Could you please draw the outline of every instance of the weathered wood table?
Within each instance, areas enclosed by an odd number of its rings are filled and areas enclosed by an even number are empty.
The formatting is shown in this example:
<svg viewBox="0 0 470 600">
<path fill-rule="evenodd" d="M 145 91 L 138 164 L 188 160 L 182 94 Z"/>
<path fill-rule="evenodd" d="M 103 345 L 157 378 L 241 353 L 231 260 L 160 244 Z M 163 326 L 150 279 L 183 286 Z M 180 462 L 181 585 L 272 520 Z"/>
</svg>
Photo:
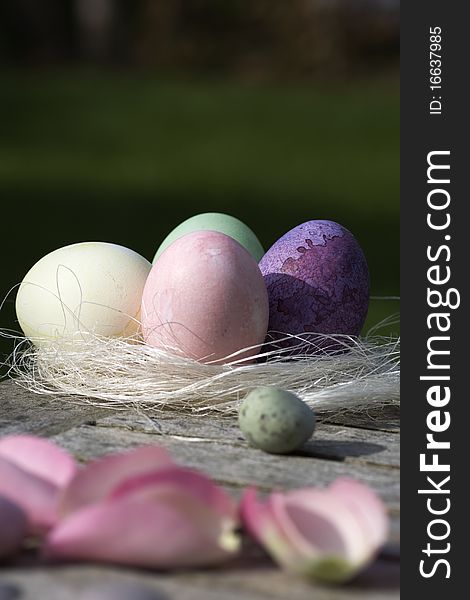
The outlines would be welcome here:
<svg viewBox="0 0 470 600">
<path fill-rule="evenodd" d="M 247 446 L 233 418 L 203 417 L 167 412 L 153 419 L 129 412 L 112 412 L 87 406 L 72 405 L 57 397 L 38 396 L 27 392 L 10 380 L 0 383 L 0 435 L 27 432 L 50 437 L 74 454 L 79 461 L 151 442 L 165 445 L 179 463 L 205 471 L 237 498 L 244 486 L 254 485 L 264 492 L 273 489 L 325 484 L 339 476 L 349 475 L 368 483 L 382 496 L 389 510 L 392 524 L 389 542 L 374 565 L 353 582 L 343 587 L 326 587 L 307 583 L 279 570 L 261 550 L 247 540 L 243 555 L 225 568 L 168 573 L 92 565 L 45 566 L 34 555 L 26 553 L 12 563 L 0 566 L 0 600 L 78 600 L 94 586 L 135 582 L 155 591 L 156 598 L 184 600 L 264 600 L 269 599 L 314 600 L 386 600 L 399 598 L 399 443 L 398 410 L 392 408 L 375 413 L 361 414 L 357 413 L 321 420 L 311 441 L 296 455 L 283 457 L 266 454 Z"/>
</svg>

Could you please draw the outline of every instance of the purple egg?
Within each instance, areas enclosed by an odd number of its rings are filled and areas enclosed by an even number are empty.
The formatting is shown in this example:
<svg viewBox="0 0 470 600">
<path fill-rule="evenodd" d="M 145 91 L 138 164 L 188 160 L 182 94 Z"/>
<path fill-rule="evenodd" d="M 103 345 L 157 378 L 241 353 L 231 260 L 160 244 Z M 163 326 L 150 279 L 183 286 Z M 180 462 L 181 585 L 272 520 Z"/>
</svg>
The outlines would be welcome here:
<svg viewBox="0 0 470 600">
<path fill-rule="evenodd" d="M 269 302 L 269 330 L 296 335 L 307 333 L 359 335 L 366 318 L 369 299 L 369 272 L 364 254 L 356 239 L 348 230 L 335 222 L 324 220 L 313 220 L 300 225 L 286 233 L 269 249 L 259 263 L 268 290 Z"/>
</svg>

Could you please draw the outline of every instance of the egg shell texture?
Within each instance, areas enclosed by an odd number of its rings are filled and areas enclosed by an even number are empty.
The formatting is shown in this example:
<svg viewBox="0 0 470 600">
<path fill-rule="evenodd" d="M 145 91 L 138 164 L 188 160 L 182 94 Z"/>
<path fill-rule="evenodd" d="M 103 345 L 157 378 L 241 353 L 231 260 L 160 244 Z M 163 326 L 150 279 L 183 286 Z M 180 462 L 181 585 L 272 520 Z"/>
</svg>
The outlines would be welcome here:
<svg viewBox="0 0 470 600">
<path fill-rule="evenodd" d="M 251 391 L 242 403 L 239 413 L 239 422 L 240 428 L 251 445 L 267 452 L 283 454 L 294 451 L 309 439 L 314 431 L 316 420 L 315 414 L 312 409 L 297 396 L 285 390 L 273 387 L 260 387 Z"/>
<path fill-rule="evenodd" d="M 316 220 L 295 227 L 278 240 L 267 252 L 260 262 L 260 269 L 264 276 L 268 292 L 270 309 L 269 330 L 290 334 L 316 333 L 358 335 L 363 327 L 367 313 L 369 297 L 369 273 L 366 260 L 361 248 L 352 234 L 342 226 L 332 221 Z"/>
<path fill-rule="evenodd" d="M 260 260 L 264 254 L 264 250 L 254 232 L 244 223 L 233 216 L 221 213 L 202 213 L 189 218 L 181 223 L 168 234 L 158 249 L 154 259 L 153 264 L 157 260 L 164 250 L 172 243 L 183 236 L 196 231 L 208 230 L 220 232 L 231 237 L 243 246 L 253 256 L 256 261 Z"/>
<path fill-rule="evenodd" d="M 262 344 L 266 336 L 268 320 L 268 299 L 264 281 L 256 261 L 239 243 L 222 233 L 211 231 L 199 231 L 181 237 L 168 247 L 157 260 L 149 275 L 142 298 L 142 325 L 145 342 L 149 345 L 204 362 L 221 361 L 233 353 L 250 346 Z M 237 355 L 236 359 L 252 356 L 259 350 L 255 348 L 242 354 Z"/>
<path fill-rule="evenodd" d="M 18 320 L 25 334 L 39 345 L 55 340 L 68 340 L 77 335 L 82 336 L 89 333 L 106 337 L 127 336 L 135 335 L 139 328 L 140 306 L 143 289 L 151 266 L 150 262 L 132 250 L 119 245 L 102 242 L 83 242 L 60 248 L 43 257 L 29 270 L 20 286 L 16 301 L 16 309 Z"/>
</svg>

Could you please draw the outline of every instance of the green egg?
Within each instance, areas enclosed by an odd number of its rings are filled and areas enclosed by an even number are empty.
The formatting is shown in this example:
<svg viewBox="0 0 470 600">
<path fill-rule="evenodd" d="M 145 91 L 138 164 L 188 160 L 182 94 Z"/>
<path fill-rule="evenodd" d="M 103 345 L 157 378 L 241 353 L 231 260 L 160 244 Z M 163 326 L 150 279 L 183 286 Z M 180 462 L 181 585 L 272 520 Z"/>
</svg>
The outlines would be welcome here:
<svg viewBox="0 0 470 600">
<path fill-rule="evenodd" d="M 251 391 L 244 400 L 239 411 L 239 426 L 250 445 L 270 453 L 279 454 L 285 454 L 296 450 L 310 438 L 315 428 L 316 418 L 315 414 L 309 406 L 294 394 L 282 389 L 271 387 L 260 387 Z"/>
<path fill-rule="evenodd" d="M 173 242 L 185 235 L 196 231 L 207 230 L 220 232 L 234 239 L 248 251 L 258 263 L 260 261 L 265 252 L 258 239 L 251 229 L 238 219 L 229 215 L 218 213 L 202 213 L 194 216 L 186 220 L 173 229 L 170 233 L 164 240 L 158 249 L 153 261 L 154 263 L 163 251 Z"/>
</svg>

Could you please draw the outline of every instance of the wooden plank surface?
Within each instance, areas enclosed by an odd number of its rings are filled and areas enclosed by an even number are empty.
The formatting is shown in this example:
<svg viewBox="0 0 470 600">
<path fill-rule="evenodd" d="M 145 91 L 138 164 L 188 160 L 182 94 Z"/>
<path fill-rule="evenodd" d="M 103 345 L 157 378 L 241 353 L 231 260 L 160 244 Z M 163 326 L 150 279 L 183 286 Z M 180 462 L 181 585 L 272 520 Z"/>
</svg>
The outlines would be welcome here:
<svg viewBox="0 0 470 600">
<path fill-rule="evenodd" d="M 85 597 L 94 589 L 113 583 L 135 583 L 154 591 L 155 597 L 181 600 L 242 599 L 339 600 L 357 598 L 368 600 L 386 600 L 399 598 L 399 442 L 398 413 L 394 408 L 372 412 L 330 416 L 320 421 L 313 437 L 299 452 L 289 456 L 273 456 L 248 447 L 240 433 L 234 418 L 215 416 L 196 416 L 168 411 L 152 418 L 131 412 L 112 412 L 86 405 L 71 404 L 68 398 L 33 395 L 11 381 L 0 382 L 0 434 L 27 432 L 48 436 L 75 455 L 79 461 L 86 461 L 99 455 L 154 442 L 165 445 L 179 463 L 205 471 L 237 498 L 244 486 L 255 485 L 261 492 L 327 483 L 342 475 L 349 475 L 367 483 L 380 494 L 388 508 L 392 524 L 389 542 L 376 563 L 352 583 L 346 586 L 333 588 L 309 584 L 281 571 L 248 539 L 241 557 L 222 569 L 162 573 L 86 565 L 46 566 L 33 555 L 25 554 L 13 563 L 0 568 L 0 600 L 18 597 L 27 600 L 64 600 Z"/>
</svg>

